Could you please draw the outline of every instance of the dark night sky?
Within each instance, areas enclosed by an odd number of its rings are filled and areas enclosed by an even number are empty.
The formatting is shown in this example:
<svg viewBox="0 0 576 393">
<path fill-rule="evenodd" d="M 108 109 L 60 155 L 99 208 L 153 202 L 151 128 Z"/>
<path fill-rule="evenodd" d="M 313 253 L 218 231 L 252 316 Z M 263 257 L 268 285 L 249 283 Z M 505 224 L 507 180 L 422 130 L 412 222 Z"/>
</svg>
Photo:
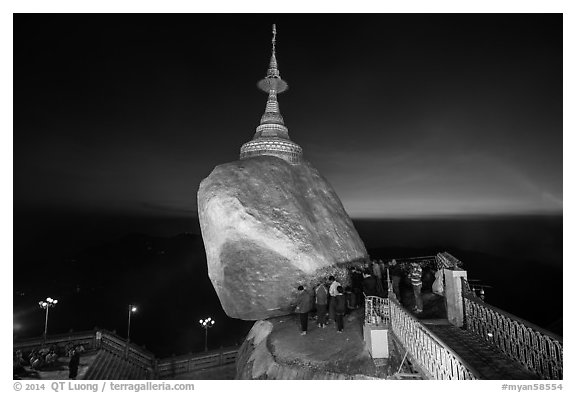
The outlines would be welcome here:
<svg viewBox="0 0 576 393">
<path fill-rule="evenodd" d="M 277 52 L 281 74 L 291 87 L 278 100 L 292 139 L 303 147 L 305 156 L 331 182 L 352 218 L 376 218 L 484 214 L 562 214 L 562 14 L 490 14 L 252 15 L 18 15 L 14 16 L 14 195 L 15 223 L 46 213 L 61 217 L 75 215 L 187 218 L 196 214 L 196 194 L 199 183 L 216 165 L 238 159 L 239 147 L 252 137 L 265 106 L 266 95 L 256 89 L 256 82 L 265 75 L 270 53 L 271 23 L 278 23 Z"/>
</svg>

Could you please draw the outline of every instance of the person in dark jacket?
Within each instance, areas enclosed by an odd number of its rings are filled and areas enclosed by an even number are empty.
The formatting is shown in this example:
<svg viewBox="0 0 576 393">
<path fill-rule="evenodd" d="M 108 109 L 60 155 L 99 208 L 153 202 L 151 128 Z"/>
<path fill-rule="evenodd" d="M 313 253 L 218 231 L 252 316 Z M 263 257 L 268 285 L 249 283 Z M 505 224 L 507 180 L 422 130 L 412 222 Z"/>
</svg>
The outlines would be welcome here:
<svg viewBox="0 0 576 393">
<path fill-rule="evenodd" d="M 365 274 L 364 272 L 363 287 L 363 291 L 366 296 L 376 296 L 377 294 L 376 278 L 369 273 L 367 271 Z"/>
<path fill-rule="evenodd" d="M 297 298 L 295 312 L 299 314 L 300 318 L 301 330 L 301 335 L 307 335 L 308 318 L 308 314 L 311 308 L 311 304 L 312 300 L 310 295 L 308 291 L 307 292 L 301 284 L 298 288 L 298 296 Z"/>
<path fill-rule="evenodd" d="M 334 297 L 335 302 L 336 322 L 337 328 L 338 333 L 342 333 L 343 329 L 343 320 L 346 310 L 346 301 L 344 293 L 342 286 L 337 287 L 338 294 Z"/>
<path fill-rule="evenodd" d="M 395 259 L 390 260 L 389 267 L 388 267 L 390 278 L 392 282 L 392 286 L 393 292 L 396 297 L 399 301 L 401 300 L 400 295 L 400 284 L 402 277 L 402 272 L 400 267 L 397 263 Z"/>
<path fill-rule="evenodd" d="M 69 369 L 69 378 L 71 379 L 75 379 L 78 373 L 79 364 L 80 360 L 80 355 L 74 348 L 71 352 L 70 360 L 68 365 Z"/>
<path fill-rule="evenodd" d="M 317 318 L 318 327 L 323 328 L 326 326 L 326 316 L 328 305 L 328 291 L 326 287 L 322 282 L 315 289 L 315 304 L 316 308 Z"/>
<path fill-rule="evenodd" d="M 350 273 L 352 286 L 353 290 L 356 289 L 362 289 L 362 285 L 363 277 L 362 273 L 360 269 L 356 267 L 352 267 Z"/>
<path fill-rule="evenodd" d="M 346 308 L 347 309 L 346 314 L 348 314 L 353 310 L 357 309 L 358 308 L 356 296 L 353 292 L 351 287 L 349 286 L 345 288 Z"/>
<path fill-rule="evenodd" d="M 375 260 L 371 262 L 371 267 L 369 272 L 374 278 L 376 286 L 376 292 L 377 296 L 383 297 L 385 295 L 384 288 L 382 282 L 382 273 L 379 262 Z"/>
</svg>

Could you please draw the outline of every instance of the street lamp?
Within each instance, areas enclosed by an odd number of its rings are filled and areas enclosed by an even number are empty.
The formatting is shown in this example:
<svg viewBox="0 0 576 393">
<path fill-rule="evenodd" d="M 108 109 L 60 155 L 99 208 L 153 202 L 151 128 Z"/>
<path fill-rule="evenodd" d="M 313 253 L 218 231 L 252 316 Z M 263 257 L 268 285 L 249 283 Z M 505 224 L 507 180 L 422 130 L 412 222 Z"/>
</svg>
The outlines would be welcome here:
<svg viewBox="0 0 576 393">
<path fill-rule="evenodd" d="M 45 325 L 43 337 L 43 345 L 45 345 L 47 334 L 48 319 L 49 311 L 50 308 L 55 307 L 58 302 L 59 301 L 50 297 L 48 297 L 43 301 L 39 301 L 39 305 L 41 308 L 46 310 L 45 319 Z"/>
<path fill-rule="evenodd" d="M 125 358 L 127 358 L 128 354 L 128 348 L 130 340 L 130 335 L 131 317 L 132 313 L 133 313 L 137 311 L 137 307 L 135 305 L 129 304 L 128 309 L 128 318 L 127 337 L 125 354 Z"/>
<path fill-rule="evenodd" d="M 205 329 L 205 351 L 209 350 L 208 349 L 207 345 L 208 329 L 214 326 L 215 322 L 211 317 L 207 317 L 209 318 L 202 320 L 202 318 L 199 322 L 201 326 Z"/>
</svg>

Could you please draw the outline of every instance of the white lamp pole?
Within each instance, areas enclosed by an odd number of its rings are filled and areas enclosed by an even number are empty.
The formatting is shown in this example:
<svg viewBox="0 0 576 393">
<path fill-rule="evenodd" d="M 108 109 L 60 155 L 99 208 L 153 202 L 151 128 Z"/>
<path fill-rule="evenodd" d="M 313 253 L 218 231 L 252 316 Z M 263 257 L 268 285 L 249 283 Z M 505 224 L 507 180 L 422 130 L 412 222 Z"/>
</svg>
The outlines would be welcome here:
<svg viewBox="0 0 576 393">
<path fill-rule="evenodd" d="M 211 317 L 207 317 L 209 318 L 202 320 L 202 318 L 199 322 L 201 326 L 205 329 L 205 351 L 209 350 L 208 349 L 207 343 L 208 337 L 208 329 L 214 326 L 215 322 Z"/>
<path fill-rule="evenodd" d="M 48 318 L 49 314 L 49 310 L 51 307 L 55 307 L 58 302 L 59 301 L 50 297 L 47 297 L 45 301 L 39 301 L 39 305 L 41 308 L 46 310 L 45 317 L 45 326 L 43 336 L 43 345 L 45 345 L 47 337 Z"/>
<path fill-rule="evenodd" d="M 128 309 L 128 318 L 127 337 L 126 345 L 125 358 L 129 357 L 128 356 L 128 350 L 130 339 L 131 316 L 132 314 L 137 311 L 137 307 L 135 305 L 129 304 Z"/>
</svg>

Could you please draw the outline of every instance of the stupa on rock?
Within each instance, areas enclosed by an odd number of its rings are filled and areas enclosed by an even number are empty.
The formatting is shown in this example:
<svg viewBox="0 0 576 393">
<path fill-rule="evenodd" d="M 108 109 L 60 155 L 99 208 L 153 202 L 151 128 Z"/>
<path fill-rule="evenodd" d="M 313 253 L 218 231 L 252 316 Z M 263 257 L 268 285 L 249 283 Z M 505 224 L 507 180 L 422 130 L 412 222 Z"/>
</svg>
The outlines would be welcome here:
<svg viewBox="0 0 576 393">
<path fill-rule="evenodd" d="M 283 118 L 280 112 L 277 95 L 287 90 L 289 85 L 281 79 L 276 57 L 276 26 L 273 24 L 272 52 L 269 66 L 266 77 L 259 81 L 257 85 L 260 90 L 268 93 L 268 99 L 266 105 L 265 111 L 261 118 L 260 124 L 257 128 L 252 140 L 242 145 L 240 152 L 240 159 L 244 159 L 252 157 L 266 155 L 279 157 L 292 164 L 300 164 L 303 153 L 302 147 L 290 140 L 288 129 L 284 124 Z"/>
</svg>

